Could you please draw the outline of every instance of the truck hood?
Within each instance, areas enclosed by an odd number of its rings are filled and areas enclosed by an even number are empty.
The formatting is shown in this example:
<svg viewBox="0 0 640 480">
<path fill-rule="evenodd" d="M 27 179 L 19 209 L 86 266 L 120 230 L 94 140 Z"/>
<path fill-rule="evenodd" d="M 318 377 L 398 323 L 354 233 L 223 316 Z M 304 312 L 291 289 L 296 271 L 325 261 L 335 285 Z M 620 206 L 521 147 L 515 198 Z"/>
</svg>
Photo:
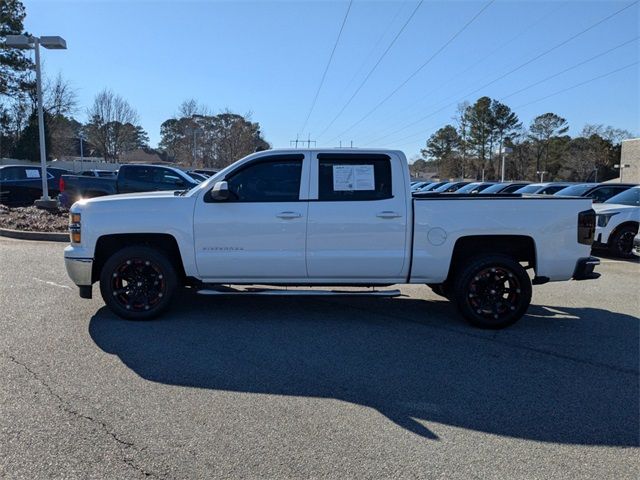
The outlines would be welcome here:
<svg viewBox="0 0 640 480">
<path fill-rule="evenodd" d="M 114 201 L 132 200 L 141 199 L 163 198 L 174 197 L 174 191 L 153 191 L 151 192 L 132 193 L 124 194 L 120 194 L 97 197 L 80 201 L 83 204 L 96 203 L 100 203 Z"/>
<path fill-rule="evenodd" d="M 600 203 L 602 204 L 593 204 L 592 208 L 597 214 L 601 214 L 617 212 L 631 212 L 640 210 L 640 207 L 636 206 L 617 204 Z"/>
</svg>

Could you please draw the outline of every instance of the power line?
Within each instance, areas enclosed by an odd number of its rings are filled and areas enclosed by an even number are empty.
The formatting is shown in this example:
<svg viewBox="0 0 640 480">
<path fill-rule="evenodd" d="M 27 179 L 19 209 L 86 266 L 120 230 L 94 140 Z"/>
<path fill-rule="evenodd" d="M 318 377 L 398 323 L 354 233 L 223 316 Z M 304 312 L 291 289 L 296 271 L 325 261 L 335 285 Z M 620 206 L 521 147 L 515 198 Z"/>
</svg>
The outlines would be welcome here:
<svg viewBox="0 0 640 480">
<path fill-rule="evenodd" d="M 417 100 L 413 101 L 411 110 L 415 110 L 416 105 L 427 97 L 433 96 L 434 92 L 439 91 L 443 87 L 448 85 L 453 81 L 464 76 L 468 72 L 476 66 L 482 63 L 499 51 L 509 45 L 550 16 L 565 7 L 565 5 L 561 4 L 555 8 L 549 9 L 546 13 L 524 28 L 520 30 L 517 34 L 495 48 L 486 55 L 480 58 L 463 70 L 460 71 L 450 77 L 434 89 L 429 91 Z M 370 139 L 376 139 L 381 138 L 379 134 L 370 136 L 362 144 L 367 144 Z M 448 97 L 445 101 L 452 97 L 456 97 L 457 95 Z M 391 135 L 395 132 L 387 134 L 387 136 Z M 406 111 L 404 112 L 406 116 Z"/>
<path fill-rule="evenodd" d="M 336 115 L 322 131 L 318 137 L 322 137 L 326 132 L 341 115 L 353 100 L 367 82 L 376 69 L 395 43 L 406 27 L 410 22 L 424 1 L 425 0 L 420 0 L 415 8 L 382 54 L 378 59 L 374 66 L 370 70 L 358 87 Z"/>
<path fill-rule="evenodd" d="M 557 95 L 592 82 L 611 75 L 631 67 L 639 64 L 640 61 L 636 61 L 616 69 L 576 84 L 553 93 L 529 102 L 519 105 L 514 108 L 521 108 Z"/>
<path fill-rule="evenodd" d="M 621 67 L 589 79 L 579 83 L 555 92 L 527 103 L 516 106 L 514 109 L 522 108 L 531 104 L 539 102 L 546 99 L 595 81 L 614 74 L 631 67 L 640 63 L 640 61 L 636 61 Z M 424 135 L 424 130 L 420 130 L 422 131 L 401 138 L 389 145 L 398 145 L 406 140 L 420 135 Z"/>
<path fill-rule="evenodd" d="M 638 0 L 620 9 L 559 43 L 551 47 L 521 64 L 487 83 L 464 95 L 462 98 L 466 98 L 480 91 L 515 72 L 563 46 L 599 25 L 638 3 Z M 439 109 L 424 116 L 388 134 L 373 140 L 376 142 L 402 131 L 425 120 L 456 103 L 461 100 L 457 100 L 447 104 Z M 448 98 L 458 97 L 455 95 Z M 415 136 L 414 134 L 408 137 Z"/>
<path fill-rule="evenodd" d="M 323 85 L 329 68 L 341 36 L 354 0 L 350 0 L 339 31 L 335 42 L 329 58 L 322 75 L 320 83 L 316 91 L 310 108 L 308 112 L 302 127 L 301 132 L 304 132 L 310 117 L 314 109 L 320 92 Z"/>
<path fill-rule="evenodd" d="M 377 104 L 367 113 L 345 130 L 334 138 L 338 138 L 348 132 L 367 118 L 400 90 L 421 71 L 460 35 L 490 6 L 496 1 L 494 0 L 490 0 L 446 42 L 412 73 L 397 87 L 388 95 Z"/>
<path fill-rule="evenodd" d="M 619 44 L 600 53 L 563 70 L 545 78 L 531 84 L 507 95 L 500 98 L 500 101 L 513 96 L 529 89 L 551 79 L 556 77 L 590 62 L 622 47 L 634 42 L 640 38 L 636 36 L 636 37 Z"/>
<path fill-rule="evenodd" d="M 375 44 L 371 48 L 358 68 L 347 83 L 344 89 L 345 93 L 349 90 L 351 86 L 358 77 L 359 75 L 382 43 L 388 32 L 391 31 L 393 26 L 403 10 L 404 10 L 406 3 L 400 1 L 400 8 L 397 9 L 393 17 L 390 21 L 385 21 L 386 27 L 379 37 Z"/>
</svg>

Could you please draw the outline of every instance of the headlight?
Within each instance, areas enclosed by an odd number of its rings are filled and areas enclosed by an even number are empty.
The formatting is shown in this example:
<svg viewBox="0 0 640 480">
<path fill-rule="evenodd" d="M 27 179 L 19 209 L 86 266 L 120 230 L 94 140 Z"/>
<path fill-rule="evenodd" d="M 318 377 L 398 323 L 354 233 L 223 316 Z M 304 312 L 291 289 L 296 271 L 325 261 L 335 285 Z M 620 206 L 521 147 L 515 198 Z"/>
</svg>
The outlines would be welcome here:
<svg viewBox="0 0 640 480">
<path fill-rule="evenodd" d="M 70 213 L 69 220 L 69 227 L 70 237 L 71 243 L 76 244 L 81 243 L 81 213 Z"/>
<path fill-rule="evenodd" d="M 598 214 L 597 217 L 597 225 L 600 227 L 606 227 L 612 217 L 616 215 L 621 212 L 612 212 L 614 213 Z"/>
</svg>

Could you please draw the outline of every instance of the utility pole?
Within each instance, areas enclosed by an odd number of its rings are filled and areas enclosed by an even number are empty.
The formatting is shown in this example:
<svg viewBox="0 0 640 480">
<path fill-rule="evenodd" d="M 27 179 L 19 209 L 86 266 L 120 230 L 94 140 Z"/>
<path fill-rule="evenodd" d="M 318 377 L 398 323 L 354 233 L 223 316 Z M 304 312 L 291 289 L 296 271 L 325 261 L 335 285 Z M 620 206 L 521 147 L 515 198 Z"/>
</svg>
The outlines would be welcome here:
<svg viewBox="0 0 640 480">
<path fill-rule="evenodd" d="M 311 140 L 310 137 L 310 133 L 307 140 L 301 140 L 299 139 L 299 135 L 297 135 L 295 140 L 290 140 L 290 146 L 294 146 L 297 150 L 299 144 L 303 146 L 306 144 L 307 148 L 310 148 L 311 144 L 313 144 L 315 148 L 317 142 L 315 140 Z"/>
<path fill-rule="evenodd" d="M 537 171 L 536 174 L 540 175 L 540 183 L 542 183 L 544 178 L 544 175 L 549 172 L 543 170 L 541 171 Z"/>
</svg>

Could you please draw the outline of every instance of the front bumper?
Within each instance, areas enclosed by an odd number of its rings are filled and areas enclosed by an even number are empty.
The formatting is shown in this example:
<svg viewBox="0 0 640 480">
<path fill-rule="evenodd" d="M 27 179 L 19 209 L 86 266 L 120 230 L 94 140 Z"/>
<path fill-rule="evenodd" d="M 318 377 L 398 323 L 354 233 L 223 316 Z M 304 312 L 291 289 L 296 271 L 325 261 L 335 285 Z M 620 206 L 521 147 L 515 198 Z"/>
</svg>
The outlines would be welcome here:
<svg viewBox="0 0 640 480">
<path fill-rule="evenodd" d="M 590 256 L 592 257 L 587 257 L 581 258 L 577 261 L 573 276 L 572 278 L 575 280 L 583 280 L 596 279 L 600 277 L 600 273 L 594 271 L 595 267 L 600 264 L 600 260 L 598 258 Z"/>
<path fill-rule="evenodd" d="M 92 286 L 92 274 L 93 258 L 75 258 L 65 257 L 65 266 L 68 274 L 72 281 L 78 286 Z"/>
</svg>

